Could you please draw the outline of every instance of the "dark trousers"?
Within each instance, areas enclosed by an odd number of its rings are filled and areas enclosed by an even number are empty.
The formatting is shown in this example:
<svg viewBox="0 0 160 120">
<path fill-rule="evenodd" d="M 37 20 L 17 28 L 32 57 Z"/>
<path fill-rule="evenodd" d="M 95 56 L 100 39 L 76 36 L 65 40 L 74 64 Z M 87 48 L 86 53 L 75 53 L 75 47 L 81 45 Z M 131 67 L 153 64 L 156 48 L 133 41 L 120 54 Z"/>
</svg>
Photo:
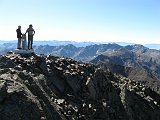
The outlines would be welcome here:
<svg viewBox="0 0 160 120">
<path fill-rule="evenodd" d="M 21 49 L 22 47 L 21 46 L 22 42 L 21 38 L 18 38 L 17 49 Z"/>
<path fill-rule="evenodd" d="M 33 37 L 34 36 L 30 35 L 28 37 L 28 49 L 34 49 L 32 47 L 33 41 Z"/>
</svg>

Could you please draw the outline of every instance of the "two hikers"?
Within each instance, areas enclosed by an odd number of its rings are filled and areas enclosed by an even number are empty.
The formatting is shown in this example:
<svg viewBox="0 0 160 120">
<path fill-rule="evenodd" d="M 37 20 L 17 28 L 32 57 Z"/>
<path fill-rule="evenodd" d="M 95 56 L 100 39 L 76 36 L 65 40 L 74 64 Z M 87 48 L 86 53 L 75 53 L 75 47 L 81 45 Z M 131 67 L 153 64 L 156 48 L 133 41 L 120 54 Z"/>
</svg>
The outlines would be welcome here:
<svg viewBox="0 0 160 120">
<path fill-rule="evenodd" d="M 23 48 L 24 49 L 25 48 L 24 44 L 25 46 L 26 38 L 26 33 L 28 33 L 28 50 L 33 49 L 32 44 L 33 46 L 33 37 L 35 33 L 35 29 L 34 31 L 32 24 L 30 24 L 28 29 L 26 30 L 25 34 L 22 34 L 21 31 L 21 26 L 18 26 L 18 27 L 17 31 L 16 29 L 17 35 L 18 40 L 17 49 L 22 49 Z"/>
</svg>

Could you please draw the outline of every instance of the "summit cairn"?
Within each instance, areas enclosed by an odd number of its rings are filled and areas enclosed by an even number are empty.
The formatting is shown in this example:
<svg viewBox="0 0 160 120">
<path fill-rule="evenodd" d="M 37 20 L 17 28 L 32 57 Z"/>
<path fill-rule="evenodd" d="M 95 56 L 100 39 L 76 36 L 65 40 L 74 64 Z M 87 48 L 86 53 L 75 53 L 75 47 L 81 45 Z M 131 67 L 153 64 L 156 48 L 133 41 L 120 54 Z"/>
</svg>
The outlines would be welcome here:
<svg viewBox="0 0 160 120">
<path fill-rule="evenodd" d="M 18 54 L 30 54 L 34 53 L 34 52 L 33 48 L 32 50 L 18 49 L 14 49 L 16 50 L 14 52 Z"/>
<path fill-rule="evenodd" d="M 32 49 L 28 50 L 30 49 L 27 49 L 27 44 L 26 35 L 24 34 L 22 34 L 21 43 L 21 48 L 19 49 L 15 49 L 15 53 L 20 54 L 29 54 L 34 53 L 34 50 Z"/>
</svg>

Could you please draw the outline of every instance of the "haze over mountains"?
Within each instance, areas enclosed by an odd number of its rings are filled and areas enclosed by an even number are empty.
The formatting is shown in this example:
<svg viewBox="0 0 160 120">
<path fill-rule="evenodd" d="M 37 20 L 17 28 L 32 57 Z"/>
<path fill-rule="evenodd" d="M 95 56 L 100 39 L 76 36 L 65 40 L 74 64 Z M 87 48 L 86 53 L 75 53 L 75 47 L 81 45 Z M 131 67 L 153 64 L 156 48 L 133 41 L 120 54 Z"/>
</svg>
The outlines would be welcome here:
<svg viewBox="0 0 160 120">
<path fill-rule="evenodd" d="M 102 44 L 108 44 L 112 42 L 83 42 L 67 41 L 63 41 L 53 40 L 51 41 L 34 41 L 33 45 L 37 47 L 41 45 L 43 46 L 47 45 L 52 46 L 64 46 L 70 44 L 71 44 L 77 47 L 84 47 L 97 44 L 97 45 Z M 0 46 L 1 46 L 0 50 L 0 54 L 5 53 L 10 50 L 14 50 L 15 49 L 17 44 L 17 40 L 9 40 L 11 41 L 0 40 Z M 160 44 L 145 44 L 144 46 L 149 48 L 151 49 L 155 49 L 159 50 L 160 48 Z M 117 44 L 122 46 L 133 45 L 134 45 L 134 43 L 118 42 L 114 42 Z"/>
</svg>

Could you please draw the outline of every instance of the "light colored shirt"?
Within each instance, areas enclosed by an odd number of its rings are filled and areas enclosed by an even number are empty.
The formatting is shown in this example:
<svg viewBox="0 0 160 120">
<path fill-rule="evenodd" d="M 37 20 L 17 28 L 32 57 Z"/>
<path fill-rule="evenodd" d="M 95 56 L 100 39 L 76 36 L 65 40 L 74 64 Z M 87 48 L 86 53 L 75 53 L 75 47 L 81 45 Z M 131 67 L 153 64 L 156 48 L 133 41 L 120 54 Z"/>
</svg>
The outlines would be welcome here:
<svg viewBox="0 0 160 120">
<path fill-rule="evenodd" d="M 33 35 L 35 34 L 35 30 L 33 28 L 29 28 L 26 30 L 26 34 L 28 31 L 28 35 L 34 36 Z"/>
</svg>

